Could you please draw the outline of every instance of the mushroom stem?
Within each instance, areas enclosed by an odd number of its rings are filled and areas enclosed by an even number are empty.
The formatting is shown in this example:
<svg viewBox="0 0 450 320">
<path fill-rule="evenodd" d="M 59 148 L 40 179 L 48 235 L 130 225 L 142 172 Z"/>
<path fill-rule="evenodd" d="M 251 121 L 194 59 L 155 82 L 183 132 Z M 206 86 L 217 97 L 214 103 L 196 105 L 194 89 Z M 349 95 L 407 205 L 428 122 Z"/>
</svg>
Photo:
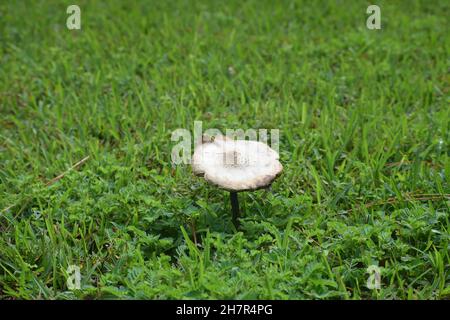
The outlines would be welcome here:
<svg viewBox="0 0 450 320">
<path fill-rule="evenodd" d="M 239 226 L 239 205 L 238 196 L 237 192 L 230 192 L 230 196 L 232 211 L 232 219 L 233 223 L 236 228 L 236 230 Z"/>
</svg>

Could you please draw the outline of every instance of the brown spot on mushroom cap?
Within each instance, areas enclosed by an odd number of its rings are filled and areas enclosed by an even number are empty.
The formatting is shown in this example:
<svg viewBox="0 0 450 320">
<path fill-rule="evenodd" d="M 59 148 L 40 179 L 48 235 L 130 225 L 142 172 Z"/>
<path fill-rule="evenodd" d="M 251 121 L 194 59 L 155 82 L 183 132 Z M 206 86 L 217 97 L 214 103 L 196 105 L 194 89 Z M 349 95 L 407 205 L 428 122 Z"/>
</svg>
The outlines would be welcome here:
<svg viewBox="0 0 450 320">
<path fill-rule="evenodd" d="M 203 140 L 206 141 L 195 148 L 193 157 L 192 166 L 194 174 L 204 177 L 206 181 L 221 188 L 234 192 L 254 190 L 268 187 L 281 173 L 283 168 L 280 162 L 278 153 L 262 142 L 241 140 L 232 140 L 224 136 L 219 136 L 214 139 Z"/>
</svg>

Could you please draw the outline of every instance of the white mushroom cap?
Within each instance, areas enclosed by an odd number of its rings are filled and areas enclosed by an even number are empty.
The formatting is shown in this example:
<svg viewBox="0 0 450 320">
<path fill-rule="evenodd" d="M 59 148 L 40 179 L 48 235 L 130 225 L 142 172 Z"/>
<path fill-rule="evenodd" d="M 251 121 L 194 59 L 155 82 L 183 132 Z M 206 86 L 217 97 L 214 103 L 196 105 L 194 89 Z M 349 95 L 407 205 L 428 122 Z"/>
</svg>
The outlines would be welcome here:
<svg viewBox="0 0 450 320">
<path fill-rule="evenodd" d="M 192 161 L 192 167 L 195 175 L 204 176 L 205 180 L 224 189 L 231 191 L 236 191 L 255 190 L 269 186 L 273 181 L 281 172 L 283 168 L 280 162 L 278 153 L 262 142 L 242 140 L 233 140 L 223 136 L 218 136 L 212 141 L 204 143 L 196 147 L 194 153 Z"/>
</svg>

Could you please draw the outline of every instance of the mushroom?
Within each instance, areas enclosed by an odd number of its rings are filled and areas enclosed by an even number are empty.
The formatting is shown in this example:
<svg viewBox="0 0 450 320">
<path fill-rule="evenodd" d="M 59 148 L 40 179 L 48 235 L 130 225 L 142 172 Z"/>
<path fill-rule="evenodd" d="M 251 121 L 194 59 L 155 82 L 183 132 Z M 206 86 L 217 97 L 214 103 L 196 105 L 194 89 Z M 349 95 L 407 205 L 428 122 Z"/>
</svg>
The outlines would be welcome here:
<svg viewBox="0 0 450 320">
<path fill-rule="evenodd" d="M 239 211 L 238 192 L 245 191 L 250 191 L 268 187 L 281 173 L 283 168 L 280 162 L 278 153 L 272 149 L 266 144 L 258 141 L 238 140 L 229 139 L 225 136 L 217 136 L 213 139 L 208 137 L 203 137 L 203 143 L 198 145 L 195 149 L 192 161 L 192 168 L 195 175 L 204 177 L 206 181 L 230 192 L 230 196 L 232 211 L 232 221 L 237 229 L 239 225 Z"/>
</svg>

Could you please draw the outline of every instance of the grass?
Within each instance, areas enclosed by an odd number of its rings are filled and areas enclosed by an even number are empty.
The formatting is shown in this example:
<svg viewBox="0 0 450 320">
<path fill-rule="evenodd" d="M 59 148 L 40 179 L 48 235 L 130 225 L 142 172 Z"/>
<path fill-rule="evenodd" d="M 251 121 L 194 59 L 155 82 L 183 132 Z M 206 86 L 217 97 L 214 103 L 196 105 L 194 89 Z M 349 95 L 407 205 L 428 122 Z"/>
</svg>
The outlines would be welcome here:
<svg viewBox="0 0 450 320">
<path fill-rule="evenodd" d="M 0 265 L 0 299 L 130 299 L 448 299 L 450 295 L 450 193 L 449 22 L 446 13 L 450 9 L 447 1 L 377 1 L 381 8 L 382 30 L 366 29 L 368 1 L 298 1 L 292 2 L 248 1 L 80 1 L 82 30 L 70 32 L 65 26 L 67 1 L 3 1 L 0 5 Z M 228 194 L 193 176 L 189 166 L 171 167 L 171 132 L 178 128 L 192 129 L 195 120 L 203 120 L 203 128 L 280 128 L 280 154 L 285 172 L 270 189 L 240 194 L 244 212 L 239 233 L 232 226 Z M 68 290 L 66 280 L 69 265 L 81 267 L 81 290 Z M 381 268 L 381 289 L 370 290 L 366 285 L 371 264 Z"/>
</svg>

